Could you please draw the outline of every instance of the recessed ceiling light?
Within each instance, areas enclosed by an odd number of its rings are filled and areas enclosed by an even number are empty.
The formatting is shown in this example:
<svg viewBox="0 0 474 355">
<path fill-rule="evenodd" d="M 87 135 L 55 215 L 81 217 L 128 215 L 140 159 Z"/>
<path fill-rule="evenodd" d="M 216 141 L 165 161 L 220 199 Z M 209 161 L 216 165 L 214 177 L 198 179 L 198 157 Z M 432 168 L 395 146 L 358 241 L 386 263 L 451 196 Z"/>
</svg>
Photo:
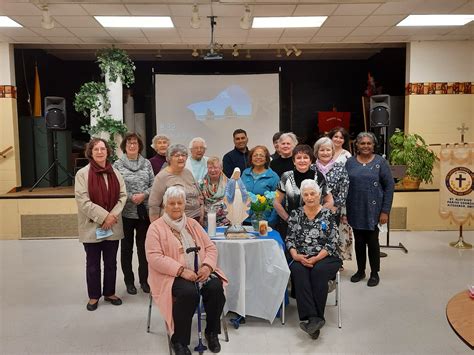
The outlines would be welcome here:
<svg viewBox="0 0 474 355">
<path fill-rule="evenodd" d="M 299 28 L 316 27 L 320 27 L 324 22 L 327 18 L 327 16 L 304 16 L 300 17 L 254 17 L 253 21 L 252 28 Z"/>
<path fill-rule="evenodd" d="M 111 27 L 134 28 L 173 28 L 174 26 L 169 16 L 152 16 L 154 17 L 146 16 L 94 16 L 97 21 L 104 27 Z"/>
<path fill-rule="evenodd" d="M 474 20 L 474 15 L 469 15 L 410 15 L 396 25 L 398 26 L 461 26 L 466 24 Z"/>
<path fill-rule="evenodd" d="M 23 27 L 22 25 L 16 22 L 10 18 L 6 16 L 0 16 L 0 27 Z"/>
</svg>

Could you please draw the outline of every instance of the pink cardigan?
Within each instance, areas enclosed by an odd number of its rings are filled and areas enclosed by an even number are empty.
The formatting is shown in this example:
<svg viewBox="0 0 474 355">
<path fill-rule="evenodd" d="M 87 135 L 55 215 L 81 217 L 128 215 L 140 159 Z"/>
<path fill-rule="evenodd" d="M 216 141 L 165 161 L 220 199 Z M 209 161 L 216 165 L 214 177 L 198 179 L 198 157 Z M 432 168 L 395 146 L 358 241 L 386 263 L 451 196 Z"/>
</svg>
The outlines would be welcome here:
<svg viewBox="0 0 474 355">
<path fill-rule="evenodd" d="M 167 325 L 169 335 L 174 334 L 174 324 L 172 314 L 172 286 L 179 269 L 182 266 L 186 266 L 184 254 L 178 252 L 181 245 L 177 238 L 173 235 L 171 230 L 162 217 L 152 223 L 148 229 L 145 245 L 146 255 L 148 262 L 149 273 L 148 280 L 153 298 L 159 309 Z M 222 271 L 217 268 L 217 248 L 205 232 L 199 223 L 191 218 L 187 218 L 187 223 L 186 227 L 190 233 L 195 239 L 197 245 L 201 247 L 199 254 L 200 262 L 210 265 L 222 280 L 224 287 L 228 283 Z"/>
</svg>

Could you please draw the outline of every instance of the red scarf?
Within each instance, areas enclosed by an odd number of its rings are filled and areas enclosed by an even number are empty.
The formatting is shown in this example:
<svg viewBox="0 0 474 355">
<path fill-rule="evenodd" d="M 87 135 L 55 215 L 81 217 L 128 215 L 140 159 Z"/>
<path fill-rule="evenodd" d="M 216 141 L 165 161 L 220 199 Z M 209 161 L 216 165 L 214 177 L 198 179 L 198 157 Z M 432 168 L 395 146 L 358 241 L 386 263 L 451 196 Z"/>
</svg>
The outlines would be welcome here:
<svg viewBox="0 0 474 355">
<path fill-rule="evenodd" d="M 92 202 L 102 207 L 110 212 L 118 202 L 120 193 L 120 187 L 119 182 L 111 164 L 107 162 L 105 167 L 99 166 L 95 161 L 91 160 L 88 178 L 88 188 L 89 196 Z M 107 174 L 107 186 L 102 174 Z"/>
</svg>

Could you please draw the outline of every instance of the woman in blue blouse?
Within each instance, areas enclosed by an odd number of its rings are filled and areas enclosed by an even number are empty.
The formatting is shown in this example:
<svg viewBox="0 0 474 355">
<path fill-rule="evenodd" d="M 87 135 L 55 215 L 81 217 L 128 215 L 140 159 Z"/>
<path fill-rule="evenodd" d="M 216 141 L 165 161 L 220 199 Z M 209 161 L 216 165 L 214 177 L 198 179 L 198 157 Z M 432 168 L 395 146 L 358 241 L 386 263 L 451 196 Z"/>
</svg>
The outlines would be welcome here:
<svg viewBox="0 0 474 355">
<path fill-rule="evenodd" d="M 248 192 L 251 192 L 256 195 L 259 194 L 263 196 L 265 192 L 269 191 L 270 192 L 276 191 L 280 178 L 273 170 L 269 168 L 270 156 L 268 149 L 264 146 L 258 145 L 249 151 L 249 155 L 250 167 L 243 171 L 241 178 Z M 274 209 L 266 218 L 271 226 L 275 226 L 277 219 L 277 215 Z"/>
<path fill-rule="evenodd" d="M 350 182 L 346 204 L 348 221 L 354 231 L 356 257 L 358 270 L 351 278 L 351 282 L 358 282 L 365 278 L 366 258 L 366 245 L 368 250 L 371 273 L 367 285 L 371 287 L 377 286 L 379 282 L 380 257 L 379 234 L 378 225 L 387 224 L 392 203 L 394 190 L 394 182 L 389 165 L 385 159 L 374 153 L 376 138 L 371 132 L 360 132 L 356 139 L 356 147 L 357 155 L 347 160 L 346 165 Z"/>
<path fill-rule="evenodd" d="M 299 317 L 301 321 L 300 328 L 315 339 L 319 336 L 320 330 L 325 324 L 324 312 L 328 293 L 328 281 L 334 279 L 342 263 L 337 247 L 338 237 L 338 228 L 332 212 L 321 205 L 320 201 L 321 189 L 313 179 L 302 180 L 300 191 L 304 205 L 292 211 L 288 221 L 288 233 L 286 241 L 286 245 L 293 260 L 290 264 L 291 275 L 294 282 Z"/>
</svg>

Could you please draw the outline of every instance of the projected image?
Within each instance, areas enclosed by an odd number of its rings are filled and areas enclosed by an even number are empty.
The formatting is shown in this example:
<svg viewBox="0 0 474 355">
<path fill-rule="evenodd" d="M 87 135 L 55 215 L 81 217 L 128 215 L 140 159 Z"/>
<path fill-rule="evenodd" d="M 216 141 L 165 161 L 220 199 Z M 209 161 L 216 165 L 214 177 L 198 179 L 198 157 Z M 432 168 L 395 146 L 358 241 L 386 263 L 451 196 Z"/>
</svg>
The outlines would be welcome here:
<svg viewBox="0 0 474 355">
<path fill-rule="evenodd" d="M 193 112 L 196 120 L 202 121 L 209 120 L 234 119 L 237 118 L 242 119 L 251 118 L 252 112 L 252 102 L 250 97 L 246 91 L 239 85 L 230 85 L 222 91 L 214 98 L 208 101 L 201 101 L 188 105 L 187 108 Z"/>
</svg>

